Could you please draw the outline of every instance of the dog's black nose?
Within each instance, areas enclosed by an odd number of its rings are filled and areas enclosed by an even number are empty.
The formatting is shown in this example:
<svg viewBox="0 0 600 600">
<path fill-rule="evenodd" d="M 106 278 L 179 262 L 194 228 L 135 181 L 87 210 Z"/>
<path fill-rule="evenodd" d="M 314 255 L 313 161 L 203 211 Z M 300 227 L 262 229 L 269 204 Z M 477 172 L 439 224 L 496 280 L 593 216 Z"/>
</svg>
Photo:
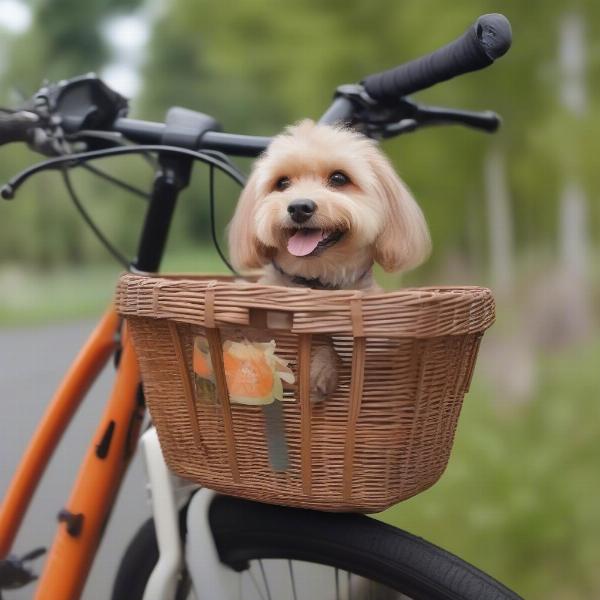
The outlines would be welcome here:
<svg viewBox="0 0 600 600">
<path fill-rule="evenodd" d="M 316 210 L 316 203 L 309 199 L 298 199 L 291 202 L 288 206 L 287 210 L 292 220 L 297 223 L 303 223 L 311 217 Z"/>
</svg>

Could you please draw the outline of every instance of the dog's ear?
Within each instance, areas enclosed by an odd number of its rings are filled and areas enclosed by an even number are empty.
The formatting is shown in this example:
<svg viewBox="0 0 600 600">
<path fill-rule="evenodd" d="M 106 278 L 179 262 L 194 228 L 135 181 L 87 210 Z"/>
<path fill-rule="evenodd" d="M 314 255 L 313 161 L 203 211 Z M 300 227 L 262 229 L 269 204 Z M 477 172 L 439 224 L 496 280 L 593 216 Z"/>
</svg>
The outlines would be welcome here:
<svg viewBox="0 0 600 600">
<path fill-rule="evenodd" d="M 415 267 L 422 263 L 429 255 L 431 248 L 430 234 L 423 213 L 406 186 L 400 179 L 386 157 L 374 148 L 371 164 L 376 180 L 377 193 L 383 203 L 384 215 L 384 226 L 375 243 L 375 259 L 387 272 L 405 271 Z"/>
<path fill-rule="evenodd" d="M 254 220 L 253 216 L 255 204 L 257 200 L 257 181 L 256 173 L 253 173 L 248 180 L 241 194 L 233 217 L 228 227 L 228 238 L 229 254 L 233 267 L 240 271 L 262 267 L 267 261 L 264 248 L 258 240 L 254 231 Z"/>
</svg>

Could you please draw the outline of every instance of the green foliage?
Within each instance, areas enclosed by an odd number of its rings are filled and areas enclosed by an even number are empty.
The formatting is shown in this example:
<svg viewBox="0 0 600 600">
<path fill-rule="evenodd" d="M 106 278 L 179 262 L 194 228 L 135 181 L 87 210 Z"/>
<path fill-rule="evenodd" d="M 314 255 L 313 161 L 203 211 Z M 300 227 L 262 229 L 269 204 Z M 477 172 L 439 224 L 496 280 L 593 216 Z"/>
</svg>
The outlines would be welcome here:
<svg viewBox="0 0 600 600">
<path fill-rule="evenodd" d="M 110 303 L 120 268 L 115 264 L 91 265 L 87 264 L 76 267 L 58 267 L 52 270 L 7 268 L 0 269 L 0 327 L 11 327 L 71 320 L 78 318 L 92 318 L 100 314 Z M 208 274 L 222 272 L 222 262 L 212 247 L 177 249 L 169 254 L 164 264 L 165 270 L 172 272 L 186 273 L 199 272 Z"/>
<path fill-rule="evenodd" d="M 19 89 L 28 94 L 36 90 L 44 78 L 53 81 L 96 70 L 103 66 L 108 57 L 108 50 L 102 35 L 101 28 L 106 18 L 116 13 L 130 10 L 139 4 L 139 0 L 87 0 L 83 2 L 76 0 L 41 0 L 35 3 L 32 27 L 14 43 L 7 62 L 8 70 L 4 79 L 11 87 Z"/>
<path fill-rule="evenodd" d="M 33 6 L 33 22 L 31 28 L 9 46 L 7 56 L 1 96 L 4 104 L 14 104 L 14 90 L 26 98 L 38 89 L 44 79 L 53 81 L 100 69 L 108 58 L 108 50 L 100 29 L 107 18 L 115 13 L 130 10 L 138 4 L 139 0 L 96 0 L 81 2 L 74 0 L 42 0 Z M 106 259 L 106 253 L 93 238 L 75 212 L 57 175 L 44 175 L 33 180 L 20 192 L 16 201 L 11 206 L 3 205 L 4 218 L 0 219 L 0 256 L 6 261 L 17 261 L 41 267 L 48 267 L 67 263 L 78 265 L 90 259 Z M 130 210 L 122 192 L 108 191 L 100 184 L 92 184 L 89 179 L 79 186 L 83 196 L 95 199 L 92 212 L 98 213 L 109 236 L 118 243 L 132 244 L 131 230 L 136 231 L 140 216 Z M 2 149 L 2 162 L 0 166 L 0 180 L 5 181 L 20 169 L 41 159 L 21 146 L 13 145 Z M 126 160 L 124 165 L 116 165 L 116 174 L 135 177 L 139 169 L 125 168 Z M 115 198 L 111 209 L 107 210 L 107 198 Z M 136 217 L 135 226 L 127 221 L 127 217 Z M 100 205 L 98 197 L 104 200 Z"/>
<path fill-rule="evenodd" d="M 392 0 L 326 3 L 309 0 L 280 3 L 269 0 L 236 0 L 226 3 L 191 0 L 173 0 L 155 23 L 144 69 L 144 89 L 134 104 L 140 118 L 162 119 L 169 105 L 184 105 L 216 116 L 227 130 L 272 135 L 288 123 L 306 117 L 317 118 L 327 106 L 335 87 L 430 51 L 457 36 L 476 15 L 500 8 L 489 0 L 458 0 L 450 5 L 439 0 L 400 3 Z M 517 250 L 556 244 L 559 192 L 565 175 L 578 177 L 591 195 L 599 184 L 595 163 L 599 138 L 598 77 L 594 77 L 600 66 L 593 40 L 597 38 L 600 9 L 594 2 L 523 2 L 508 0 L 500 7 L 512 21 L 515 41 L 510 52 L 493 67 L 423 92 L 419 97 L 429 103 L 476 109 L 494 109 L 504 116 L 504 127 L 495 141 L 506 153 Z M 488 239 L 481 166 L 492 140 L 484 134 L 450 127 L 427 130 L 386 143 L 385 147 L 423 207 L 431 227 L 435 246 L 431 268 L 449 255 L 470 257 L 472 267 L 485 268 Z M 71 0 L 45 1 L 36 4 L 33 28 L 10 45 L 4 82 L 29 94 L 44 76 L 55 79 L 101 68 L 109 53 L 100 31 L 108 16 L 134 9 L 140 0 L 96 0 L 82 4 Z M 41 207 L 11 208 L 9 225 L 0 224 L 0 250 L 3 255 L 44 264 L 102 257 L 75 218 L 59 186 L 44 184 L 48 199 Z M 557 58 L 558 20 L 569 10 L 583 11 L 587 21 L 589 100 L 588 115 L 578 120 L 568 115 L 558 102 L 559 71 Z M 181 207 L 180 220 L 172 234 L 178 244 L 207 238 L 206 176 L 200 172 Z M 121 207 L 127 203 L 121 191 L 110 191 L 115 208 L 103 206 L 109 233 L 119 236 Z M 0 177 L 5 178 L 32 156 L 18 148 L 0 164 Z M 227 222 L 238 191 L 229 187 L 220 194 L 220 228 Z M 590 203 L 590 224 L 600 224 L 600 208 Z M 91 182 L 84 187 L 92 199 L 104 190 Z M 140 170 L 125 173 L 146 182 Z M 598 227 L 590 227 L 596 243 Z"/>
</svg>

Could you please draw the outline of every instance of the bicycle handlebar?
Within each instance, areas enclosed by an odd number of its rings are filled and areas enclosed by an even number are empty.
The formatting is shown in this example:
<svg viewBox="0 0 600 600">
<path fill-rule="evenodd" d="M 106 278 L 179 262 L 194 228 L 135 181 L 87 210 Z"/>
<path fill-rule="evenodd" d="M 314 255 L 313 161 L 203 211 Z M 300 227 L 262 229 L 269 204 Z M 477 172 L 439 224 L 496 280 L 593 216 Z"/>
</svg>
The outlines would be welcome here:
<svg viewBox="0 0 600 600">
<path fill-rule="evenodd" d="M 32 129 L 39 125 L 40 120 L 37 114 L 25 110 L 7 111 L 0 111 L 0 145 L 7 143 L 19 141 L 27 141 L 27 140 Z"/>
<path fill-rule="evenodd" d="M 375 100 L 383 102 L 389 102 L 465 73 L 481 69 L 491 64 L 509 50 L 512 39 L 512 33 L 509 21 L 502 14 L 488 14 L 480 17 L 462 36 L 443 47 L 427 55 L 389 70 L 368 76 L 362 82 L 369 96 Z"/>
<path fill-rule="evenodd" d="M 93 75 L 88 75 L 43 86 L 21 110 L 0 112 L 0 144 L 16 141 L 26 141 L 35 151 L 52 156 L 71 152 L 70 141 L 83 141 L 91 149 L 120 143 L 111 136 L 117 133 L 135 144 L 178 146 L 193 150 L 213 150 L 236 156 L 255 157 L 265 150 L 272 138 L 266 137 L 223 133 L 214 118 L 190 110 L 175 108 L 170 110 L 165 123 L 150 122 L 127 118 L 128 101 Z M 362 84 L 340 86 L 331 105 L 318 122 L 325 124 L 347 123 L 373 138 L 391 137 L 426 125 L 456 123 L 492 132 L 497 128 L 500 121 L 498 116 L 490 112 L 477 113 L 421 106 L 403 96 L 460 74 L 486 67 L 509 49 L 511 38 L 511 29 L 508 20 L 500 14 L 483 15 L 457 40 L 426 56 L 387 71 L 366 77 Z"/>
<path fill-rule="evenodd" d="M 265 150 L 271 139 L 270 137 L 235 134 L 212 131 L 208 131 L 201 136 L 198 146 L 194 149 L 203 150 L 212 150 L 243 157 L 255 157 Z M 117 118 L 110 129 L 121 134 L 130 141 L 141 144 L 158 144 L 163 143 L 163 137 L 168 125 L 162 123 L 126 118 Z"/>
</svg>

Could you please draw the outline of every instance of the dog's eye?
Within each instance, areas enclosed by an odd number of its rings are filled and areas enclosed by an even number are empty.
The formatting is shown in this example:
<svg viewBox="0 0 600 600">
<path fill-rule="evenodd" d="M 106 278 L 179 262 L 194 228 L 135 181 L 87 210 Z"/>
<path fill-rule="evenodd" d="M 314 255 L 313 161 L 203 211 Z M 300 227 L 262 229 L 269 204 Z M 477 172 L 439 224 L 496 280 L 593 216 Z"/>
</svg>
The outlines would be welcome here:
<svg viewBox="0 0 600 600">
<path fill-rule="evenodd" d="M 275 188 L 279 191 L 282 191 L 288 188 L 291 184 L 289 177 L 285 176 L 278 179 L 275 184 Z"/>
<path fill-rule="evenodd" d="M 349 177 L 344 173 L 340 171 L 335 171 L 330 174 L 328 181 L 329 184 L 335 187 L 341 187 L 347 185 L 350 181 Z"/>
</svg>

